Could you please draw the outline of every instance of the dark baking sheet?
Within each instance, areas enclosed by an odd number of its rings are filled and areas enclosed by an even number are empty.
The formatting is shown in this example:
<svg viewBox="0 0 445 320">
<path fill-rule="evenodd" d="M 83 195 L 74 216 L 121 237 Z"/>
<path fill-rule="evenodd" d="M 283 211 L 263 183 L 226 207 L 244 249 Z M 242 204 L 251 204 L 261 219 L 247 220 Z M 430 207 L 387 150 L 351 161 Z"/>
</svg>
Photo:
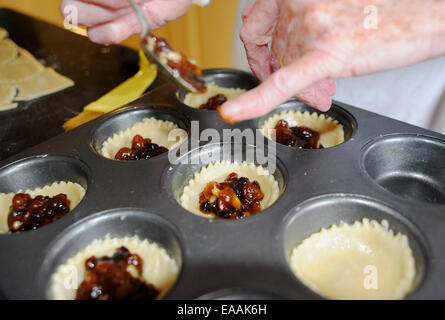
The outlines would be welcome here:
<svg viewBox="0 0 445 320">
<path fill-rule="evenodd" d="M 67 120 L 83 110 L 84 106 L 98 98 L 134 74 L 138 69 L 138 55 L 136 51 L 122 46 L 115 46 L 105 47 L 90 42 L 87 38 L 71 32 L 8 9 L 0 9 L 0 26 L 8 30 L 11 39 L 21 47 L 29 51 L 43 64 L 70 78 L 75 82 L 75 86 L 53 94 L 29 101 L 19 103 L 18 109 L 0 112 L 0 159 L 4 159 L 25 149 L 31 147 L 63 132 L 62 124 Z M 152 85 L 154 89 L 162 80 L 158 80 Z"/>
<path fill-rule="evenodd" d="M 182 267 L 177 281 L 165 299 L 269 298 L 306 299 L 321 299 L 293 274 L 287 262 L 290 250 L 312 233 L 343 221 L 351 223 L 365 217 L 378 220 L 387 219 L 392 229 L 407 235 L 416 264 L 416 288 L 406 299 L 445 299 L 445 261 L 445 232 L 444 198 L 432 199 L 423 198 L 423 183 L 430 183 L 440 195 L 445 195 L 444 168 L 445 136 L 341 103 L 335 103 L 327 113 L 343 123 L 347 141 L 335 147 L 315 150 L 300 150 L 277 144 L 277 169 L 275 176 L 283 192 L 273 205 L 262 212 L 243 220 L 209 220 L 187 212 L 176 202 L 182 188 L 204 164 L 171 164 L 166 154 L 145 161 L 121 162 L 103 158 L 97 152 L 105 139 L 148 116 L 174 121 L 187 131 L 191 121 L 199 121 L 200 132 L 211 127 L 221 133 L 225 128 L 258 129 L 267 116 L 284 110 L 317 111 L 295 100 L 291 100 L 260 119 L 229 125 L 221 120 L 216 112 L 199 110 L 185 106 L 175 98 L 182 95 L 171 85 L 163 85 L 126 107 L 22 152 L 0 163 L 0 192 L 6 193 L 47 184 L 51 181 L 68 180 L 87 185 L 87 192 L 81 203 L 68 215 L 35 231 L 0 235 L 0 292 L 8 299 L 46 299 L 50 277 L 56 268 L 96 238 L 103 238 L 107 234 L 118 237 L 135 235 L 152 240 L 165 248 Z M 418 191 L 402 197 L 382 188 L 364 168 L 364 157 L 372 154 L 380 156 L 371 161 L 383 170 L 390 163 L 390 173 L 396 174 L 407 172 L 418 179 L 410 191 Z M 207 70 L 207 77 L 220 85 L 239 88 L 249 82 L 246 73 L 223 70 Z M 200 143 L 199 153 L 190 152 L 187 156 L 196 157 L 221 152 L 220 144 L 197 140 L 192 134 L 184 145 L 192 146 L 194 142 Z M 417 147 L 408 152 L 398 146 L 414 143 Z M 373 146 L 385 146 L 385 153 L 378 153 Z M 399 184 L 399 190 L 407 191 L 406 184 Z M 255 143 L 269 141 L 262 136 Z"/>
</svg>

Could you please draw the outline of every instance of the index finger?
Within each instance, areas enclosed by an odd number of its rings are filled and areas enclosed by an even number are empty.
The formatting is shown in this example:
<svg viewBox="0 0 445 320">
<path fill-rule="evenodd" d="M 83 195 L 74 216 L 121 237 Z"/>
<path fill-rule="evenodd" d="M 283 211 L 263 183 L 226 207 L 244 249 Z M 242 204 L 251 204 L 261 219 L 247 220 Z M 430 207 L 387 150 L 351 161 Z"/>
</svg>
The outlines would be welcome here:
<svg viewBox="0 0 445 320">
<path fill-rule="evenodd" d="M 228 101 L 218 108 L 218 112 L 223 120 L 230 123 L 233 123 L 262 116 L 295 95 L 299 92 L 317 82 L 330 76 L 330 72 L 326 67 L 327 58 L 324 53 L 314 51 L 306 54 L 291 64 L 278 70 L 259 86 L 236 98 Z M 326 109 L 325 105 L 322 109 Z"/>
</svg>

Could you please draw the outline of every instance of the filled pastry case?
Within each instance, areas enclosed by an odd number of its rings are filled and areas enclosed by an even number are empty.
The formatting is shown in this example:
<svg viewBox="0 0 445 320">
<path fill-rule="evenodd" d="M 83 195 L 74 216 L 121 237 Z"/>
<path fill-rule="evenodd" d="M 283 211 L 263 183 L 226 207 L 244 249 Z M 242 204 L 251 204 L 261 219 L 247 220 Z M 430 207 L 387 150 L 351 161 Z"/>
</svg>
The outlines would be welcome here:
<svg viewBox="0 0 445 320">
<path fill-rule="evenodd" d="M 164 84 L 125 107 L 39 144 L 3 161 L 0 170 L 0 231 L 0 293 L 7 299 L 73 299 L 85 272 L 85 260 L 92 256 L 112 255 L 116 249 L 123 246 L 143 259 L 144 265 L 141 271 L 145 279 L 160 290 L 155 298 L 176 299 L 309 299 L 332 298 L 445 299 L 445 261 L 445 136 L 335 101 L 329 112 L 322 113 L 296 100 L 290 100 L 261 118 L 232 125 L 221 120 L 217 112 L 187 106 L 185 93 L 169 84 Z M 59 219 L 33 230 L 10 232 L 11 200 L 14 194 L 28 190 L 33 198 L 42 188 L 57 189 L 44 195 L 53 196 L 63 190 L 71 199 L 70 211 Z M 261 189 L 262 196 L 256 198 L 261 212 L 249 209 L 252 214 L 231 216 L 227 219 L 217 217 L 224 210 L 212 207 L 212 197 L 219 197 L 227 185 L 244 197 L 246 184 Z M 287 128 L 310 127 L 320 134 L 318 147 L 307 149 L 275 143 L 271 131 L 280 120 L 285 120 Z M 204 70 L 205 81 L 224 88 L 250 89 L 259 83 L 250 73 L 227 69 Z M 114 156 L 123 147 L 129 147 L 137 134 L 170 150 L 138 161 L 117 161 Z M 202 196 L 210 181 L 218 182 L 209 197 Z M 228 132 L 246 133 L 239 138 L 224 135 Z M 200 105 L 199 101 L 187 98 L 187 104 Z"/>
</svg>

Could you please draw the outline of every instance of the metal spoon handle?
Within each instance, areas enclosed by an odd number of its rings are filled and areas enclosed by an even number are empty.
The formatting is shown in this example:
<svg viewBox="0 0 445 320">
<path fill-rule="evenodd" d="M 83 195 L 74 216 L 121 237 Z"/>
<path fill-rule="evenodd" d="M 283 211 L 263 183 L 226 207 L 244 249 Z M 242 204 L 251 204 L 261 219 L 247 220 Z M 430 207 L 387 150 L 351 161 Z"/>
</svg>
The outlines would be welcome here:
<svg viewBox="0 0 445 320">
<path fill-rule="evenodd" d="M 141 27 L 141 38 L 145 38 L 151 31 L 150 26 L 150 24 L 148 20 L 144 14 L 142 10 L 134 1 L 135 0 L 128 0 L 130 4 L 134 10 L 137 17 L 140 23 Z"/>
</svg>

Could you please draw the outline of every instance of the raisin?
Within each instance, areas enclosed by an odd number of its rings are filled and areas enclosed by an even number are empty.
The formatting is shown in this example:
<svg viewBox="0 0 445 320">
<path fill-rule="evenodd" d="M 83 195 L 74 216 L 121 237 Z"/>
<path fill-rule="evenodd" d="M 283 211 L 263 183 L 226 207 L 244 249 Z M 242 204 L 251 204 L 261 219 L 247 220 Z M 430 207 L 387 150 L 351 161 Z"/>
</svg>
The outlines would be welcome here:
<svg viewBox="0 0 445 320">
<path fill-rule="evenodd" d="M 236 194 L 238 197 L 242 197 L 242 191 L 245 185 L 247 184 L 248 180 L 248 179 L 244 177 L 240 177 L 242 178 L 239 178 L 235 185 L 233 186 L 233 190 L 234 188 Z"/>
<path fill-rule="evenodd" d="M 18 193 L 12 198 L 12 209 L 8 216 L 8 226 L 12 232 L 21 231 L 32 230 L 52 222 L 58 219 L 69 212 L 70 202 L 65 194 L 59 194 L 52 197 L 38 195 L 33 200 L 29 194 Z"/>
<path fill-rule="evenodd" d="M 34 215 L 42 216 L 48 208 L 48 203 L 44 196 L 38 196 L 34 198 L 29 206 L 27 211 Z"/>
<path fill-rule="evenodd" d="M 225 182 L 227 182 L 234 185 L 235 184 L 236 184 L 239 179 L 238 178 L 238 174 L 233 172 L 234 173 L 230 173 L 225 180 Z"/>
<path fill-rule="evenodd" d="M 141 135 L 135 135 L 132 141 L 132 151 L 136 151 L 136 152 L 144 149 L 146 144 L 146 143 L 144 139 Z"/>
<path fill-rule="evenodd" d="M 296 139 L 291 129 L 287 128 L 280 128 L 276 129 L 276 138 L 275 140 L 279 143 L 288 146 L 294 146 Z"/>
<path fill-rule="evenodd" d="M 262 191 L 258 188 L 253 185 L 252 183 L 249 183 L 245 185 L 243 189 L 243 195 L 246 200 L 247 203 L 251 204 L 255 202 L 261 201 L 264 197 L 264 195 Z"/>
<path fill-rule="evenodd" d="M 226 96 L 225 96 L 222 94 L 218 94 L 214 96 L 208 99 L 208 100 L 206 103 L 199 106 L 199 109 L 212 110 L 216 110 L 218 106 L 219 106 L 226 102 L 227 100 Z"/>
<path fill-rule="evenodd" d="M 282 128 L 289 128 L 289 125 L 287 121 L 283 120 L 279 120 L 276 124 L 275 129 Z"/>
<path fill-rule="evenodd" d="M 76 293 L 76 300 L 94 300 L 98 299 L 103 300 L 139 300 L 154 299 L 158 296 L 160 291 L 155 287 L 142 279 L 143 262 L 140 256 L 136 254 L 132 254 L 126 247 L 117 248 L 113 256 L 110 257 L 106 256 L 99 258 L 93 256 L 86 260 L 85 265 L 86 265 L 85 278 L 79 286 Z M 137 276 L 129 271 L 129 267 L 136 268 Z"/>
<path fill-rule="evenodd" d="M 232 173 L 227 176 L 224 182 L 220 183 L 213 181 L 209 182 L 199 196 L 199 207 L 202 212 L 208 214 L 213 214 L 216 218 L 233 219 L 241 219 L 261 211 L 261 206 L 260 202 L 264 196 L 257 181 L 251 183 L 247 177 L 238 177 L 237 173 Z"/>
<path fill-rule="evenodd" d="M 29 194 L 21 193 L 17 193 L 19 194 L 15 194 L 12 201 L 12 206 L 15 211 L 24 211 L 29 205 L 32 199 L 30 195 Z"/>
<path fill-rule="evenodd" d="M 135 156 L 130 148 L 124 147 L 117 152 L 115 156 L 115 160 L 122 160 L 120 161 L 128 160 L 132 160 L 136 157 Z"/>
<path fill-rule="evenodd" d="M 320 135 L 319 133 L 307 127 L 301 126 L 289 127 L 288 123 L 284 120 L 278 120 L 275 126 L 276 134 L 275 141 L 281 144 L 292 147 L 310 149 L 323 148 L 323 146 L 318 146 Z"/>
<path fill-rule="evenodd" d="M 141 135 L 135 135 L 132 141 L 132 147 L 130 148 L 125 147 L 120 149 L 115 156 L 115 160 L 120 160 L 124 161 L 129 160 L 140 160 L 149 159 L 160 154 L 168 152 L 167 148 L 160 146 L 154 143 L 148 138 L 144 139 Z"/>
<path fill-rule="evenodd" d="M 311 128 L 303 127 L 293 127 L 292 129 L 293 133 L 296 137 L 297 142 L 296 143 L 296 147 L 304 148 L 309 149 L 316 149 L 317 147 L 318 142 L 319 138 L 319 133 L 310 129 Z"/>
</svg>

